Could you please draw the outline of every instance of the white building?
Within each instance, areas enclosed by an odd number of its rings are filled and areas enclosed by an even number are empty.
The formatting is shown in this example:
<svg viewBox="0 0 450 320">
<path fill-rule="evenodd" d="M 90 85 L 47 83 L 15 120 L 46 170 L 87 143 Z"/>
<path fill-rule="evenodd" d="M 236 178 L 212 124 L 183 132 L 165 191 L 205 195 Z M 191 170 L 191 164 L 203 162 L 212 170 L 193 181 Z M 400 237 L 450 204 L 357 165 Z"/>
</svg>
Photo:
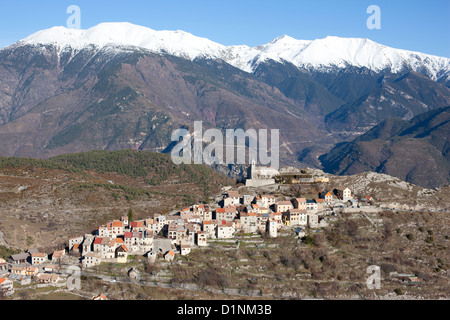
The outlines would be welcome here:
<svg viewBox="0 0 450 320">
<path fill-rule="evenodd" d="M 32 256 L 32 265 L 41 264 L 47 261 L 48 259 L 48 255 L 45 253 L 33 253 Z"/>
<path fill-rule="evenodd" d="M 283 213 L 294 208 L 291 202 L 292 201 L 280 201 L 275 204 L 275 211 L 278 212 Z"/>
<path fill-rule="evenodd" d="M 182 256 L 189 255 L 191 251 L 191 246 L 189 245 L 181 244 L 180 249 L 181 252 L 180 252 Z"/>
<path fill-rule="evenodd" d="M 239 192 L 235 191 L 228 191 L 227 196 L 228 197 L 223 200 L 228 199 L 230 202 L 231 200 L 230 205 L 236 205 L 236 206 L 240 205 L 240 196 Z"/>
<path fill-rule="evenodd" d="M 348 200 L 352 199 L 352 197 L 351 190 L 349 188 L 345 187 L 346 188 L 339 188 L 337 189 L 340 199 L 344 201 L 348 201 Z"/>
<path fill-rule="evenodd" d="M 276 203 L 275 198 L 274 196 L 270 195 L 262 195 L 261 198 L 261 202 L 263 207 L 269 208 Z"/>
<path fill-rule="evenodd" d="M 217 238 L 220 239 L 227 239 L 234 238 L 235 230 L 235 229 L 232 222 L 228 222 L 220 224 L 217 227 Z"/>
<path fill-rule="evenodd" d="M 318 211 L 318 205 L 316 201 L 314 200 L 307 200 L 306 205 L 306 210 L 309 211 Z"/>
<path fill-rule="evenodd" d="M 81 244 L 83 242 L 84 238 L 83 236 L 79 236 L 81 237 L 77 237 L 69 239 L 69 250 L 73 250 L 72 249 L 75 244 Z"/>
<path fill-rule="evenodd" d="M 276 238 L 277 236 L 278 225 L 277 221 L 273 219 L 269 219 L 268 222 L 268 228 L 269 236 L 273 238 Z"/>
<path fill-rule="evenodd" d="M 207 235 L 205 231 L 200 231 L 196 233 L 197 241 L 197 246 L 202 247 L 208 246 L 207 245 Z"/>
<path fill-rule="evenodd" d="M 286 220 L 287 221 L 289 226 L 297 226 L 295 225 L 306 226 L 307 224 L 307 212 L 306 210 L 294 209 L 290 209 L 292 210 L 288 210 L 285 214 Z"/>
</svg>

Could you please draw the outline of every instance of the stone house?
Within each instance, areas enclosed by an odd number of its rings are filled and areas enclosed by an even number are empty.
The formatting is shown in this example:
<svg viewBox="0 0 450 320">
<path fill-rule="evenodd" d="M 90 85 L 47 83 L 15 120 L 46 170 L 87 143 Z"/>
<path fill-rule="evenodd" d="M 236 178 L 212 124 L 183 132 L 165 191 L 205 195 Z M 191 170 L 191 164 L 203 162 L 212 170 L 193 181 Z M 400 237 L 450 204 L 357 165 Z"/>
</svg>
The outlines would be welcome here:
<svg viewBox="0 0 450 320">
<path fill-rule="evenodd" d="M 145 224 L 146 228 L 145 231 L 150 231 L 154 234 L 159 234 L 162 230 L 164 226 L 164 224 L 162 220 L 161 221 L 155 218 L 151 219 L 147 219 L 145 220 Z"/>
<path fill-rule="evenodd" d="M 44 267 L 44 272 L 51 273 L 59 273 L 60 269 L 60 266 L 56 265 L 48 265 Z"/>
<path fill-rule="evenodd" d="M 229 239 L 234 238 L 235 229 L 234 226 L 233 222 L 229 222 L 223 221 L 217 226 L 217 238 L 220 239 Z"/>
<path fill-rule="evenodd" d="M 318 205 L 315 200 L 307 200 L 306 205 L 306 209 L 304 210 L 311 211 L 318 211 Z"/>
<path fill-rule="evenodd" d="M 197 239 L 197 246 L 202 247 L 208 246 L 207 245 L 207 235 L 205 231 L 200 231 L 196 233 Z"/>
<path fill-rule="evenodd" d="M 324 209 L 324 199 L 314 199 L 315 203 L 316 201 L 317 206 L 317 210 L 319 211 Z"/>
<path fill-rule="evenodd" d="M 25 270 L 25 275 L 28 276 L 35 276 L 39 273 L 39 269 L 37 267 L 33 267 L 29 266 L 24 268 Z"/>
<path fill-rule="evenodd" d="M 124 237 L 124 243 L 128 249 L 130 253 L 134 253 L 140 251 L 141 244 L 143 235 L 141 232 L 125 232 Z"/>
<path fill-rule="evenodd" d="M 81 253 L 81 245 L 77 243 L 72 247 L 71 253 L 75 255 L 77 255 Z"/>
<path fill-rule="evenodd" d="M 228 191 L 227 193 L 227 197 L 232 199 L 232 205 L 234 205 L 238 206 L 240 203 L 240 196 L 239 192 L 235 191 Z"/>
<path fill-rule="evenodd" d="M 313 213 L 308 213 L 307 218 L 308 222 L 308 227 L 311 228 L 317 228 L 319 225 L 319 216 L 317 214 Z"/>
<path fill-rule="evenodd" d="M 56 274 L 38 274 L 36 277 L 36 282 L 44 284 L 48 284 L 53 283 L 53 284 L 58 282 L 60 278 L 60 276 Z"/>
<path fill-rule="evenodd" d="M 296 198 L 294 201 L 294 208 L 296 209 L 303 210 L 307 210 L 307 200 L 304 198 Z"/>
<path fill-rule="evenodd" d="M 128 254 L 128 250 L 126 246 L 126 245 L 122 244 L 124 245 L 120 245 L 116 250 L 116 255 L 117 263 L 126 263 L 127 261 Z"/>
<path fill-rule="evenodd" d="M 105 226 L 102 226 L 98 228 L 97 231 L 98 236 L 102 238 L 106 237 L 110 237 L 111 236 L 110 229 Z"/>
<path fill-rule="evenodd" d="M 277 221 L 277 226 L 279 230 L 281 228 L 282 220 L 282 213 L 278 212 L 274 212 L 269 215 L 269 218 L 274 220 Z"/>
<path fill-rule="evenodd" d="M 146 252 L 150 251 L 152 249 L 154 240 L 154 233 L 150 231 L 146 230 L 145 230 L 141 239 L 141 242 L 139 252 L 143 254 Z"/>
<path fill-rule="evenodd" d="M 261 198 L 261 206 L 268 208 L 269 208 L 276 203 L 275 197 L 271 195 L 262 195 Z"/>
<path fill-rule="evenodd" d="M 84 238 L 83 236 L 78 236 L 80 237 L 76 237 L 69 239 L 69 250 L 72 250 L 75 244 L 81 244 L 83 242 Z"/>
<path fill-rule="evenodd" d="M 136 232 L 143 232 L 146 228 L 145 224 L 145 220 L 141 221 L 139 221 L 131 222 L 129 223 L 131 231 Z"/>
<path fill-rule="evenodd" d="M 20 264 L 27 263 L 30 257 L 31 256 L 27 253 L 22 253 L 18 254 L 15 254 L 10 256 L 9 261 L 12 264 Z M 31 263 L 31 260 L 30 261 Z"/>
<path fill-rule="evenodd" d="M 82 245 L 82 253 L 85 254 L 93 251 L 93 243 L 95 238 L 92 236 L 87 236 L 83 242 Z"/>
<path fill-rule="evenodd" d="M 65 256 L 66 252 L 64 249 L 62 250 L 54 251 L 54 253 L 52 255 L 52 262 L 57 262 L 61 261 L 61 259 Z"/>
<path fill-rule="evenodd" d="M 100 247 L 100 255 L 102 259 L 114 259 L 115 257 L 115 248 L 116 250 L 115 242 L 109 238 L 103 238 Z"/>
<path fill-rule="evenodd" d="M 289 210 L 294 208 L 291 202 L 292 201 L 280 201 L 275 204 L 275 211 L 278 212 L 284 213 L 288 211 Z"/>
<path fill-rule="evenodd" d="M 82 265 L 84 268 L 88 268 L 100 265 L 102 261 L 102 260 L 101 256 L 93 252 L 90 252 L 84 256 L 82 261 Z"/>
<path fill-rule="evenodd" d="M 258 217 L 256 213 L 251 213 L 241 212 L 240 217 L 240 221 L 242 229 L 245 233 L 256 233 L 258 229 Z"/>
<path fill-rule="evenodd" d="M 26 268 L 24 267 L 11 267 L 11 270 L 10 270 L 12 274 L 21 275 L 26 275 Z"/>
<path fill-rule="evenodd" d="M 208 221 L 212 220 L 212 212 L 209 207 L 205 207 L 205 209 L 202 214 L 202 221 Z"/>
<path fill-rule="evenodd" d="M 172 250 L 169 250 L 164 256 L 164 260 L 169 262 L 174 260 L 175 254 Z"/>
<path fill-rule="evenodd" d="M 206 232 L 206 236 L 209 238 L 215 238 L 215 232 L 217 225 L 217 220 L 212 220 L 208 221 L 203 221 L 203 231 Z"/>
<path fill-rule="evenodd" d="M 344 201 L 346 201 L 352 199 L 352 197 L 351 190 L 347 187 L 341 187 L 337 189 L 337 194 L 340 199 Z"/>
<path fill-rule="evenodd" d="M 223 220 L 228 221 L 230 222 L 234 220 L 237 214 L 237 211 L 235 207 L 227 207 L 223 208 L 220 208 L 216 209 L 216 220 L 222 221 Z"/>
<path fill-rule="evenodd" d="M 8 269 L 8 265 L 6 261 L 7 260 L 5 260 L 1 258 L 0 259 L 0 272 L 5 271 L 9 270 Z"/>
<path fill-rule="evenodd" d="M 232 199 L 234 198 L 229 197 L 227 197 L 223 199 L 223 203 L 222 205 L 223 207 L 227 207 L 235 204 L 234 200 Z"/>
<path fill-rule="evenodd" d="M 14 293 L 13 284 L 13 283 L 11 280 L 3 278 L 0 278 L 0 292 L 5 295 L 10 295 Z"/>
<path fill-rule="evenodd" d="M 120 219 L 123 224 L 124 228 L 128 227 L 129 225 L 129 220 L 128 216 L 122 216 L 121 219 Z"/>
<path fill-rule="evenodd" d="M 284 216 L 286 225 L 291 226 L 301 225 L 306 226 L 307 224 L 307 211 L 305 210 L 295 209 L 291 209 L 286 212 Z"/>
<path fill-rule="evenodd" d="M 103 240 L 103 238 L 101 237 L 96 237 L 93 243 L 93 252 L 97 253 L 101 252 L 101 244 Z"/>
<path fill-rule="evenodd" d="M 242 204 L 245 206 L 249 205 L 253 202 L 254 198 L 253 196 L 249 195 L 243 195 L 242 200 Z"/>
</svg>

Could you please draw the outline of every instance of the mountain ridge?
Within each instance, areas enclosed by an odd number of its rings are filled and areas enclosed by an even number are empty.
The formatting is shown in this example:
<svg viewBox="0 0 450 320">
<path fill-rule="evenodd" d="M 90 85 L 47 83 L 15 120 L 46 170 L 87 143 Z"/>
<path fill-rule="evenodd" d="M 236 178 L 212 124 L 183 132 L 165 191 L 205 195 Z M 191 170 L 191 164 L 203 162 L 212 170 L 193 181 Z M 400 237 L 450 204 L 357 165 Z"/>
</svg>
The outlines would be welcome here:
<svg viewBox="0 0 450 320">
<path fill-rule="evenodd" d="M 254 47 L 243 45 L 225 46 L 205 38 L 198 37 L 183 31 L 159 31 L 125 22 L 120 23 L 102 23 L 86 30 L 70 29 L 59 27 L 39 31 L 18 42 L 18 44 L 57 44 L 62 48 L 69 46 L 75 49 L 81 49 L 90 45 L 102 47 L 109 46 L 127 46 L 143 48 L 158 53 L 164 52 L 192 60 L 198 58 L 206 58 L 221 59 L 234 66 L 247 72 L 253 72 L 259 64 L 268 60 L 273 60 L 278 62 L 287 61 L 300 68 L 320 68 L 324 70 L 332 68 L 344 68 L 348 66 L 365 67 L 374 71 L 380 71 L 388 69 L 395 73 L 401 72 L 406 66 L 435 80 L 448 77 L 450 69 L 450 58 L 440 57 L 418 52 L 391 48 L 375 42 L 369 39 L 357 38 L 343 38 L 331 36 L 322 39 L 310 40 L 298 40 L 286 35 L 276 38 L 267 44 Z"/>
<path fill-rule="evenodd" d="M 233 51 L 204 38 L 199 38 L 181 31 L 168 33 L 175 39 L 181 39 L 177 48 L 184 48 L 183 39 L 196 39 L 225 59 L 209 56 L 200 50 L 190 50 L 191 55 L 161 50 L 157 52 L 140 47 L 119 44 L 111 45 L 111 39 L 107 37 L 101 46 L 89 45 L 67 38 L 49 37 L 45 30 L 0 51 L 0 141 L 0 155 L 46 158 L 62 154 L 95 150 L 114 150 L 131 149 L 170 152 L 171 132 L 180 128 L 192 129 L 194 121 L 203 121 L 205 128 L 230 129 L 280 129 L 280 164 L 323 168 L 318 158 L 340 144 L 349 142 L 386 120 L 393 117 L 409 120 L 424 112 L 450 105 L 450 89 L 442 79 L 434 82 L 425 71 L 417 72 L 408 67 L 399 73 L 394 73 L 390 70 L 374 71 L 364 67 L 346 65 L 315 69 L 299 66 L 282 58 L 298 52 L 298 46 L 323 46 L 327 41 L 332 43 L 343 40 L 332 36 L 318 42 L 297 40 L 287 36 L 279 37 L 267 45 L 258 47 L 236 46 L 236 52 L 250 52 L 248 56 L 230 55 Z M 152 44 L 171 46 L 159 32 L 147 28 L 124 24 L 139 31 L 123 41 L 144 41 L 149 31 L 157 41 Z M 100 30 L 70 30 L 60 26 L 52 29 L 57 35 L 66 32 L 78 37 L 89 32 L 88 38 L 96 39 Z M 360 45 L 374 44 L 370 40 L 360 38 L 353 47 Z M 98 27 L 114 34 L 108 23 Z M 275 59 L 264 60 L 264 55 L 274 54 Z M 58 45 L 58 41 L 69 44 L 65 46 Z M 373 170 L 383 170 L 378 164 Z M 120 29 L 124 25 L 112 24 Z M 126 37 L 117 33 L 118 38 Z"/>
<path fill-rule="evenodd" d="M 423 187 L 432 188 L 450 184 L 450 144 L 448 140 L 448 134 L 450 130 L 450 106 L 430 111 L 419 115 L 408 121 L 394 118 L 384 121 L 363 135 L 350 142 L 338 145 L 329 152 L 319 158 L 326 171 L 334 174 L 347 175 L 358 174 L 367 171 L 371 171 L 388 174 Z"/>
</svg>

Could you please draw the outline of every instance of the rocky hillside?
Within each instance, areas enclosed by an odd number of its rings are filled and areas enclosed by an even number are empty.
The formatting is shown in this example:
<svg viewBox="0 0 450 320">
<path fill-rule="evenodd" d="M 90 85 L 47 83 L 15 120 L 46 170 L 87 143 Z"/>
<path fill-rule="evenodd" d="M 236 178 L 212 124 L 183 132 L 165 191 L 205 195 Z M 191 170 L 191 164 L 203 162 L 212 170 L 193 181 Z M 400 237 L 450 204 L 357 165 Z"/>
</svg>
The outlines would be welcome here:
<svg viewBox="0 0 450 320">
<path fill-rule="evenodd" d="M 107 221 L 125 216 L 130 208 L 134 211 L 136 218 L 142 217 L 149 218 L 155 213 L 166 214 L 180 207 L 207 200 L 221 191 L 221 186 L 235 184 L 232 180 L 203 165 L 182 166 L 174 166 L 169 156 L 157 153 L 129 151 L 125 150 L 116 152 L 99 151 L 67 155 L 47 160 L 38 160 L 26 158 L 0 158 L 0 230 L 6 243 L 25 249 L 32 246 L 50 247 L 59 245 L 74 235 L 88 233 Z"/>
<path fill-rule="evenodd" d="M 391 175 L 420 186 L 432 188 L 450 184 L 450 145 L 448 139 L 450 131 L 450 106 L 422 114 L 409 121 L 394 119 L 387 120 L 352 142 L 342 144 L 336 147 L 329 153 L 320 158 L 327 172 L 350 175 L 368 171 L 374 171 Z"/>
<path fill-rule="evenodd" d="M 204 121 L 205 128 L 280 128 L 284 145 L 282 152 L 294 155 L 295 151 L 311 145 L 312 141 L 323 141 L 324 134 L 310 123 L 303 110 L 277 90 L 257 80 L 253 76 L 220 61 L 201 60 L 194 62 L 168 55 L 163 56 L 139 51 L 111 53 L 107 50 L 85 50 L 59 55 L 54 47 L 37 48 L 28 46 L 0 51 L 0 66 L 2 97 L 0 136 L 5 143 L 0 145 L 0 154 L 7 156 L 24 156 L 45 158 L 66 153 L 98 149 L 103 150 L 133 149 L 162 151 L 169 145 L 172 131 L 183 127 L 192 128 L 195 121 Z"/>
</svg>

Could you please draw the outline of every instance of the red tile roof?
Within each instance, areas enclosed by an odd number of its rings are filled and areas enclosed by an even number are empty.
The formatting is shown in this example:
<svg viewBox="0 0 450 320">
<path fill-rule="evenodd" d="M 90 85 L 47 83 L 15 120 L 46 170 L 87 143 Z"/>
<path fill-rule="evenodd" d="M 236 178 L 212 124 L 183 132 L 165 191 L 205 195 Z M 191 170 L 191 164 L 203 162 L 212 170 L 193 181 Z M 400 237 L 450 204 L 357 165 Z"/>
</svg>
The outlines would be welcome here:
<svg viewBox="0 0 450 320">
<path fill-rule="evenodd" d="M 116 220 L 112 222 L 112 227 L 123 227 L 123 223 L 121 221 L 117 220 Z"/>
<path fill-rule="evenodd" d="M 124 234 L 124 238 L 127 239 L 128 237 L 128 239 L 133 237 L 133 232 L 125 232 Z"/>
</svg>

